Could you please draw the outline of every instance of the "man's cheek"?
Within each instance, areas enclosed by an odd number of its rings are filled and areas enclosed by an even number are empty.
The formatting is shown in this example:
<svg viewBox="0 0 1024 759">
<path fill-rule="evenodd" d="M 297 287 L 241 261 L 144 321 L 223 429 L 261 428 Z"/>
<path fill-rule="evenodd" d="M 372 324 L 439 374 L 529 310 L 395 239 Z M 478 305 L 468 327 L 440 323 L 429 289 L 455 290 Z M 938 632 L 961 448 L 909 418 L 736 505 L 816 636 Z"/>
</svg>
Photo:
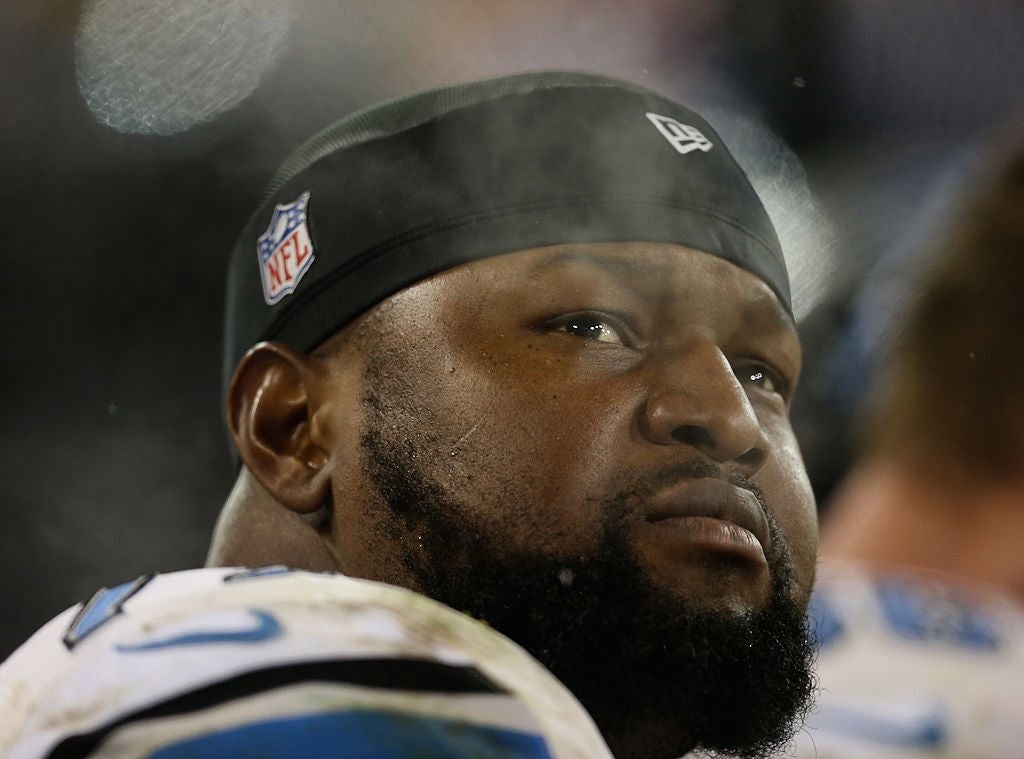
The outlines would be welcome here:
<svg viewBox="0 0 1024 759">
<path fill-rule="evenodd" d="M 801 458 L 796 454 L 775 462 L 770 478 L 765 478 L 757 484 L 765 490 L 768 504 L 789 548 L 795 576 L 794 593 L 798 601 L 805 604 L 811 590 L 815 571 L 818 539 L 817 515 L 814 497 Z"/>
</svg>

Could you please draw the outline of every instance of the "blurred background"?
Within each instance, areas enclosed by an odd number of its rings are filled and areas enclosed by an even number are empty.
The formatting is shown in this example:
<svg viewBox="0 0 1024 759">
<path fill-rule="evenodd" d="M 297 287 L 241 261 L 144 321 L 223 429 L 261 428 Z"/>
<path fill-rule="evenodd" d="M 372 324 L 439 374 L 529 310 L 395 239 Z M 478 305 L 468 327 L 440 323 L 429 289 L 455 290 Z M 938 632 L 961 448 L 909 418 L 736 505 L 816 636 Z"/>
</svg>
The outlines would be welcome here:
<svg viewBox="0 0 1024 759">
<path fill-rule="evenodd" d="M 915 277 L 917 254 L 987 139 L 1024 106 L 1024 4 L 1015 0 L 776 0 L 351 0 L 5 0 L 0 15 L 0 177 L 3 269 L 0 444 L 0 660 L 46 619 L 95 590 L 146 573 L 201 565 L 210 531 L 235 474 L 221 411 L 220 346 L 224 271 L 230 248 L 278 163 L 307 136 L 356 108 L 430 86 L 526 69 L 573 68 L 612 74 L 670 94 L 704 112 L 735 149 L 764 196 L 788 250 L 807 365 L 794 418 L 821 508 L 851 461 L 860 406 L 898 309 Z"/>
</svg>

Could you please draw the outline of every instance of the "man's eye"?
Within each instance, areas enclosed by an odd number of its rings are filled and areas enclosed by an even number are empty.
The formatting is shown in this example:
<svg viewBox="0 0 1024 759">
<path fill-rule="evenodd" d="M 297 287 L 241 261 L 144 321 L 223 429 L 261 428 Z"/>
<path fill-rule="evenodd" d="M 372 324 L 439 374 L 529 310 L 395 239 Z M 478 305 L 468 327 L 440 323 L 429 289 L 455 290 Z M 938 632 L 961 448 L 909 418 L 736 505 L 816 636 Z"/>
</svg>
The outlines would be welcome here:
<svg viewBox="0 0 1024 759">
<path fill-rule="evenodd" d="M 563 332 L 597 342 L 624 345 L 626 341 L 625 330 L 613 319 L 605 315 L 594 313 L 579 313 L 565 316 L 550 322 L 552 331 Z"/>
<path fill-rule="evenodd" d="M 755 385 L 769 392 L 784 394 L 784 383 L 775 371 L 762 364 L 754 363 L 737 367 L 734 371 L 742 383 Z"/>
</svg>

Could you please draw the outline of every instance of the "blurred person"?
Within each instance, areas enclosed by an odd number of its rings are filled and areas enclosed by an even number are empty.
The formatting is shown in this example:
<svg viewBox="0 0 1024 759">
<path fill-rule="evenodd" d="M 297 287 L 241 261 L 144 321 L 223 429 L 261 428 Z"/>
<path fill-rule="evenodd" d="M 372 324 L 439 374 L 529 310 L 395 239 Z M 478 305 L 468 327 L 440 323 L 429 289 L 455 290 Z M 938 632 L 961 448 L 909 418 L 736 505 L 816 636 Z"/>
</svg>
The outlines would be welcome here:
<svg viewBox="0 0 1024 759">
<path fill-rule="evenodd" d="M 820 652 L 817 666 L 821 691 L 795 756 L 830 758 L 912 757 L 1003 758 L 1024 756 L 1024 360 L 1017 331 L 1024 316 L 1024 145 L 1018 130 L 1015 144 L 965 196 L 967 200 L 936 239 L 928 270 L 912 298 L 879 374 L 863 453 L 830 506 L 822 530 L 822 564 L 812 606 Z"/>
<path fill-rule="evenodd" d="M 813 692 L 804 615 L 815 572 L 817 531 L 814 502 L 788 415 L 802 361 L 781 247 L 762 204 L 720 138 L 697 113 L 643 88 L 596 75 L 550 72 L 512 76 L 429 91 L 359 112 L 316 135 L 287 160 L 236 246 L 229 272 L 225 361 L 228 421 L 241 466 L 211 543 L 207 570 L 155 576 L 105 590 L 51 622 L 0 670 L 0 708 L 14 719 L 0 740 L 13 757 L 386 756 L 677 757 L 695 748 L 749 757 L 769 756 L 788 742 Z"/>
</svg>

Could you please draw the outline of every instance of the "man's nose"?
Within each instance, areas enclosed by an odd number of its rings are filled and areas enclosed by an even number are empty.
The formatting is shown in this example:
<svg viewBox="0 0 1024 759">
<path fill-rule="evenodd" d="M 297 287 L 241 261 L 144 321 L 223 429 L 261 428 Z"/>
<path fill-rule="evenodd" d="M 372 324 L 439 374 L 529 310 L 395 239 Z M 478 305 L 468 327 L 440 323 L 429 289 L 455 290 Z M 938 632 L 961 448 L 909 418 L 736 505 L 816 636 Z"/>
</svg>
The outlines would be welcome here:
<svg viewBox="0 0 1024 759">
<path fill-rule="evenodd" d="M 745 476 L 750 476 L 760 468 L 767 455 L 768 443 L 760 423 L 744 388 L 737 378 L 729 361 L 715 343 L 709 340 L 700 340 L 658 362 L 652 369 L 652 379 L 647 400 L 642 411 L 641 432 L 649 441 L 661 445 L 687 445 L 697 448 L 720 463 L 735 462 Z"/>
</svg>

